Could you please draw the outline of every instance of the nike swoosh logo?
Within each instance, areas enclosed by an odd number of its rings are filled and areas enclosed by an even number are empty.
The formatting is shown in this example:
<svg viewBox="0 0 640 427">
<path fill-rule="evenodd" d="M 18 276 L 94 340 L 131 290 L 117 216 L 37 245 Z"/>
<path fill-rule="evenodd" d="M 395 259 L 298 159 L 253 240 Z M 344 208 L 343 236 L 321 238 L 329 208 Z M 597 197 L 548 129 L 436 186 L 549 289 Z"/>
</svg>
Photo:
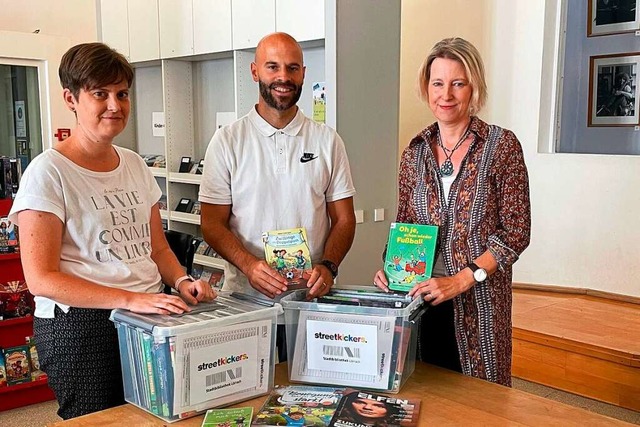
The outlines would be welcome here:
<svg viewBox="0 0 640 427">
<path fill-rule="evenodd" d="M 300 158 L 300 162 L 303 163 L 305 163 L 318 158 L 318 156 L 312 157 L 304 157 L 304 156 Z"/>
</svg>

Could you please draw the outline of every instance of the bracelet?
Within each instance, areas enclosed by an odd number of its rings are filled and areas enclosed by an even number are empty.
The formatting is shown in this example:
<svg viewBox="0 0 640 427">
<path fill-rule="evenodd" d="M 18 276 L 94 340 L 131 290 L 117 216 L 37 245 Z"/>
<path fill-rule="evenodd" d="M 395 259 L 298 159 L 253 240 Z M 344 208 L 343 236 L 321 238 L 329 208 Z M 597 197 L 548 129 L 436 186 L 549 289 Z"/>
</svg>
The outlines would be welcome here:
<svg viewBox="0 0 640 427">
<path fill-rule="evenodd" d="M 184 276 L 179 277 L 176 281 L 174 285 L 174 289 L 178 291 L 178 293 L 180 292 L 179 287 L 180 284 L 185 280 L 189 280 L 192 282 L 196 281 L 195 280 L 192 276 L 188 275 L 184 275 Z"/>
</svg>

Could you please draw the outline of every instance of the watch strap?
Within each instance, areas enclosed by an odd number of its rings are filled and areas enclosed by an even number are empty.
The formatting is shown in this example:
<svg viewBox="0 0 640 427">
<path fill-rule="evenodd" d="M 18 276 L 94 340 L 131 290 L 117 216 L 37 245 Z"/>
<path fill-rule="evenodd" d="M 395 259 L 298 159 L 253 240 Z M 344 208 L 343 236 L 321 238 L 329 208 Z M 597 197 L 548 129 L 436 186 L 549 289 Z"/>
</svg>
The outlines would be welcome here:
<svg viewBox="0 0 640 427">
<path fill-rule="evenodd" d="M 480 268 L 473 262 L 469 262 L 467 266 L 474 272 Z"/>
<path fill-rule="evenodd" d="M 325 259 L 319 262 L 321 264 L 328 268 L 331 273 L 333 278 L 335 279 L 337 277 L 338 273 L 338 267 L 335 263 L 330 260 Z"/>
</svg>

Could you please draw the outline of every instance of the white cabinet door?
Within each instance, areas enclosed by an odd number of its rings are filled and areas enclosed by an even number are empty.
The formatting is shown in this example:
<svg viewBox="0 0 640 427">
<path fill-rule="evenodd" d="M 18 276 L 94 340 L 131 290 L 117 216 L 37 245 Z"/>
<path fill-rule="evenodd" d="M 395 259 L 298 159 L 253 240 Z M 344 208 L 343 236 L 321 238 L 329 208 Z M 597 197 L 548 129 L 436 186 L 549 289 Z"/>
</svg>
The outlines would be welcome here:
<svg viewBox="0 0 640 427">
<path fill-rule="evenodd" d="M 157 0 L 128 0 L 129 31 L 130 59 L 133 62 L 153 60 L 160 58 L 159 45 L 158 6 Z"/>
<path fill-rule="evenodd" d="M 275 0 L 233 0 L 232 7 L 233 49 L 244 49 L 256 47 L 261 38 L 270 33 L 275 32 Z"/>
<path fill-rule="evenodd" d="M 281 32 L 286 32 L 295 38 L 298 42 L 325 38 L 325 0 L 276 0 L 275 8 L 276 12 L 276 31 Z"/>
<path fill-rule="evenodd" d="M 193 6 L 191 0 L 159 0 L 160 53 L 161 57 L 164 59 L 190 55 L 193 55 L 194 51 L 193 20 Z"/>
<path fill-rule="evenodd" d="M 115 49 L 127 57 L 130 55 L 129 42 L 128 14 L 127 9 L 127 0 L 100 0 L 100 6 L 101 20 L 102 42 Z"/>
<path fill-rule="evenodd" d="M 193 0 L 193 28 L 194 54 L 202 54 L 232 50 L 231 0 Z"/>
</svg>

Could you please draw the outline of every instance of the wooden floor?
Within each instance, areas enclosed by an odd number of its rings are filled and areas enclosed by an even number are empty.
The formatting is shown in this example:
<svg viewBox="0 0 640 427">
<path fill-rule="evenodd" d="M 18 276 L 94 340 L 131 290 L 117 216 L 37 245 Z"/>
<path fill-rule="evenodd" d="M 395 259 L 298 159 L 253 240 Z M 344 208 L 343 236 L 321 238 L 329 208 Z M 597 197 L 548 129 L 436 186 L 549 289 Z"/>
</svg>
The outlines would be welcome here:
<svg viewBox="0 0 640 427">
<path fill-rule="evenodd" d="M 513 376 L 635 410 L 640 412 L 640 305 L 586 295 L 514 289 L 513 316 Z"/>
</svg>

